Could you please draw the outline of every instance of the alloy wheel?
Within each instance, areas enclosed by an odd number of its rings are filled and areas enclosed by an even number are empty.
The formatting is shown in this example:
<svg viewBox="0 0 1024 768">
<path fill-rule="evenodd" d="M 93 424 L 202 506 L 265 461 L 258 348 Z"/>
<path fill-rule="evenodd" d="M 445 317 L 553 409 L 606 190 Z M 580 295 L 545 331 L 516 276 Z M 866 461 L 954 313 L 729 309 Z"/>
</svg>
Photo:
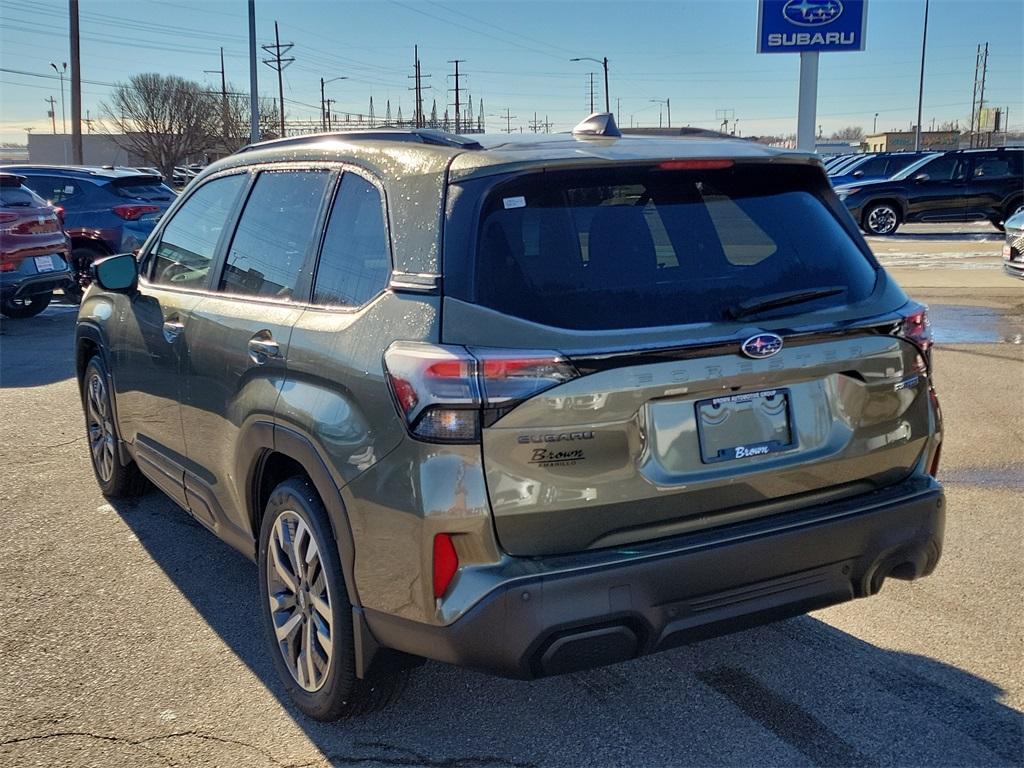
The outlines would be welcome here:
<svg viewBox="0 0 1024 768">
<path fill-rule="evenodd" d="M 883 235 L 891 232 L 895 229 L 898 222 L 898 218 L 896 212 L 892 207 L 885 205 L 874 207 L 868 214 L 867 227 L 872 233 Z"/>
<path fill-rule="evenodd" d="M 310 526 L 295 511 L 285 510 L 279 514 L 274 523 L 267 549 L 267 580 L 271 616 L 279 650 L 294 680 L 306 691 L 313 692 L 322 687 L 329 673 L 333 652 L 333 620 L 331 594 L 318 543 Z"/>
<path fill-rule="evenodd" d="M 88 435 L 93 465 L 102 482 L 110 482 L 114 472 L 115 451 L 116 440 L 111 419 L 106 383 L 98 372 L 93 371 L 88 378 L 87 385 L 86 407 Z"/>
</svg>

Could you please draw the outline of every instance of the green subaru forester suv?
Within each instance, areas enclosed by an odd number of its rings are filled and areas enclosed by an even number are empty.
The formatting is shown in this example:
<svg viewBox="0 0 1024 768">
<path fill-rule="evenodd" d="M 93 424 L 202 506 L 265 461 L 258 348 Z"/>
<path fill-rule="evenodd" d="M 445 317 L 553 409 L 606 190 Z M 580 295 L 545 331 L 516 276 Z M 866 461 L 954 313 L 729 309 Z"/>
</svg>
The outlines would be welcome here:
<svg viewBox="0 0 1024 768">
<path fill-rule="evenodd" d="M 415 661 L 427 657 L 520 679 L 609 664 L 878 592 L 887 576 L 908 580 L 931 573 L 941 554 L 944 496 L 937 479 L 942 419 L 932 382 L 928 317 L 880 267 L 814 158 L 734 139 L 622 137 L 609 115 L 594 115 L 570 135 L 469 138 L 430 130 L 384 131 L 297 137 L 253 145 L 208 167 L 169 209 L 140 252 L 100 260 L 76 324 L 77 365 L 95 474 L 105 495 L 119 498 L 155 485 L 217 535 L 257 562 L 266 642 L 284 686 L 302 711 L 322 720 L 363 712 L 389 701 Z"/>
</svg>

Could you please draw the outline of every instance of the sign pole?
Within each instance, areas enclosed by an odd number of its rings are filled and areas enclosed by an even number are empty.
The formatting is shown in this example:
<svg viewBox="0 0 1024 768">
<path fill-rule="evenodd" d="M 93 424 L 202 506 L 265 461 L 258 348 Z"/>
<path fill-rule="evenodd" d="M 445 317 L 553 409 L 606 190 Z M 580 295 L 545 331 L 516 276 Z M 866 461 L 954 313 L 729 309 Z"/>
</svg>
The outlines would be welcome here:
<svg viewBox="0 0 1024 768">
<path fill-rule="evenodd" d="M 819 53 L 815 51 L 805 51 L 800 53 L 799 97 L 798 102 L 797 147 L 800 151 L 814 152 L 816 145 L 816 110 L 818 79 L 818 65 Z"/>
</svg>

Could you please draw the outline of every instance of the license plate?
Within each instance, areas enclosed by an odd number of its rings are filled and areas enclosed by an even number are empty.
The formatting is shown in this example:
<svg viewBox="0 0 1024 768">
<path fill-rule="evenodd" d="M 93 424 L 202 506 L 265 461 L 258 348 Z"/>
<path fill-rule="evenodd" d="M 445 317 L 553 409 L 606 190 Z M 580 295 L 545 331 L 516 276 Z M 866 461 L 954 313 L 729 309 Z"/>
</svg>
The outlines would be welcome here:
<svg viewBox="0 0 1024 768">
<path fill-rule="evenodd" d="M 40 256 L 34 258 L 36 268 L 38 272 L 46 272 L 55 270 L 56 266 L 53 261 L 53 256 Z"/>
<path fill-rule="evenodd" d="M 797 441 L 792 428 L 790 392 L 784 388 L 727 396 L 701 401 L 696 404 L 698 431 L 702 462 L 709 463 L 763 456 L 794 447 Z"/>
</svg>

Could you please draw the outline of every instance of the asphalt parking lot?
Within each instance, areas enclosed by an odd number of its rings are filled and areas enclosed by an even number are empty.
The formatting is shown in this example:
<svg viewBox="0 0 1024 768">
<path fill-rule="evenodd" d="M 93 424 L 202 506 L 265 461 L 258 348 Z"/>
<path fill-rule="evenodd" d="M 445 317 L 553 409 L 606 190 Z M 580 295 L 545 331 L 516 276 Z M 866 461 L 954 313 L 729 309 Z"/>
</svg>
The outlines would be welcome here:
<svg viewBox="0 0 1024 768">
<path fill-rule="evenodd" d="M 1024 284 L 1001 275 L 999 233 L 952 227 L 906 227 L 897 237 L 872 239 L 872 246 L 912 295 L 931 303 L 937 336 L 936 377 L 947 424 L 941 475 L 949 494 L 946 547 L 937 573 L 917 583 L 889 581 L 879 596 L 610 668 L 527 683 L 497 679 L 431 662 L 414 672 L 402 699 L 386 711 L 354 721 L 326 725 L 305 719 L 288 703 L 264 649 L 257 618 L 255 566 L 216 539 L 156 491 L 133 503 L 109 504 L 98 492 L 90 468 L 70 355 L 74 309 L 56 305 L 31 321 L 5 321 L 0 339 L 0 512 L 0 580 L 4 595 L 0 632 L 0 766 L 429 766 L 433 767 L 663 765 L 1024 765 L 1024 536 Z"/>
</svg>

